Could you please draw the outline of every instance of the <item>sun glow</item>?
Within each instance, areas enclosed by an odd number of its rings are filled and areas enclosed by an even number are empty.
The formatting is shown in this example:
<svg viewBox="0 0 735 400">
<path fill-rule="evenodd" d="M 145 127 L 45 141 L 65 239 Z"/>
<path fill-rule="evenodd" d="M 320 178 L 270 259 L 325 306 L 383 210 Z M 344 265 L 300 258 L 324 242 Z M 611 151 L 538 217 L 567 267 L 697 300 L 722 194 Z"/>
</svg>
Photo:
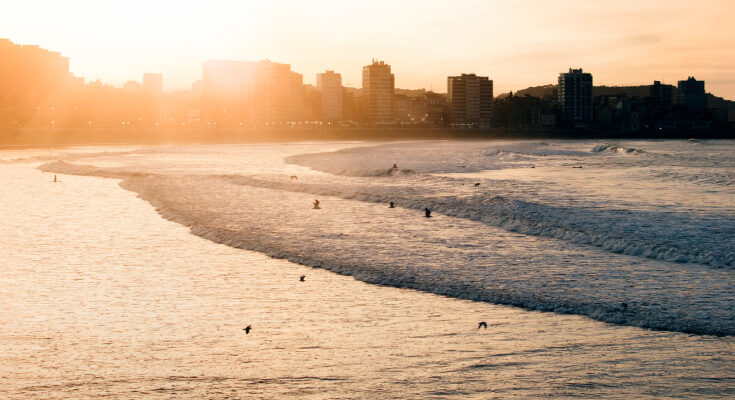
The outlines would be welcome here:
<svg viewBox="0 0 735 400">
<path fill-rule="evenodd" d="M 0 35 L 17 43 L 38 44 L 71 58 L 71 71 L 90 80 L 98 79 L 118 85 L 152 71 L 165 73 L 166 90 L 187 88 L 200 77 L 202 63 L 209 59 L 255 60 L 266 59 L 290 64 L 305 76 L 305 83 L 314 83 L 314 74 L 328 68 L 343 74 L 345 85 L 360 86 L 360 67 L 372 58 L 384 59 L 394 67 L 397 87 L 445 89 L 447 76 L 463 72 L 477 72 L 495 79 L 497 93 L 552 82 L 558 73 L 575 64 L 595 73 L 597 84 L 647 84 L 654 79 L 672 82 L 692 74 L 708 82 L 708 89 L 720 96 L 735 98 L 735 29 L 728 19 L 735 10 L 732 0 L 713 0 L 696 3 L 685 1 L 639 1 L 599 2 L 468 1 L 450 6 L 441 1 L 374 1 L 367 3 L 328 1 L 298 2 L 229 1 L 219 0 L 197 3 L 173 1 L 83 1 L 65 2 L 36 0 L 5 3 L 0 18 Z"/>
</svg>

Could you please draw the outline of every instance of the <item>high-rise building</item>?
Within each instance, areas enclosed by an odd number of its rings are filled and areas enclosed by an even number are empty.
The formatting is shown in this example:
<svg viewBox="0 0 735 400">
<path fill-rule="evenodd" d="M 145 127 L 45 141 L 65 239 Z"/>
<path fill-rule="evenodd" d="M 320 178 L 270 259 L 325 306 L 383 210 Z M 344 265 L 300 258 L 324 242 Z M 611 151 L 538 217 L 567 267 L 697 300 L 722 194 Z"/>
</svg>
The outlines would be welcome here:
<svg viewBox="0 0 735 400">
<path fill-rule="evenodd" d="M 163 91 L 163 78 L 162 73 L 144 73 L 143 78 L 143 87 L 146 94 L 154 98 L 158 98 L 162 95 Z"/>
<path fill-rule="evenodd" d="M 372 64 L 363 67 L 362 74 L 362 85 L 365 98 L 365 115 L 369 123 L 376 125 L 385 125 L 393 123 L 393 101 L 395 89 L 394 86 L 394 76 L 391 72 L 390 65 L 386 64 L 382 61 L 377 61 L 373 60 Z"/>
<path fill-rule="evenodd" d="M 22 45 L 14 43 L 7 39 L 0 39 L 0 125 L 50 124 L 54 114 L 59 115 L 61 110 L 68 102 L 70 92 L 76 85 L 76 80 L 69 71 L 69 59 L 56 52 L 47 50 L 35 45 Z"/>
<path fill-rule="evenodd" d="M 207 123 L 234 126 L 248 124 L 272 124 L 302 121 L 304 108 L 304 88 L 302 75 L 291 71 L 289 64 L 275 63 L 267 60 L 251 62 L 241 61 L 213 60 L 204 62 L 202 84 L 202 106 Z"/>
<path fill-rule="evenodd" d="M 343 116 L 342 107 L 342 81 L 341 74 L 328 70 L 326 72 L 317 74 L 317 88 L 321 93 L 321 119 L 324 121 L 337 121 L 342 120 Z"/>
<path fill-rule="evenodd" d="M 672 106 L 673 98 L 673 91 L 674 87 L 671 85 L 663 84 L 659 81 L 654 81 L 653 85 L 649 86 L 649 93 L 651 104 L 654 110 L 658 110 Z"/>
<path fill-rule="evenodd" d="M 459 76 L 450 76 L 447 83 L 448 93 L 448 104 L 451 122 L 452 126 L 457 127 L 486 129 L 490 127 L 492 116 L 493 81 L 486 77 L 478 76 L 474 74 L 462 74 Z"/>
<path fill-rule="evenodd" d="M 678 81 L 678 103 L 690 108 L 699 110 L 707 108 L 707 102 L 705 90 L 705 82 L 696 80 L 694 77 L 690 77 L 686 80 Z"/>
<path fill-rule="evenodd" d="M 593 79 L 591 73 L 584 73 L 582 69 L 570 69 L 568 73 L 560 73 L 558 80 L 558 105 L 561 119 L 570 124 L 577 126 L 587 126 L 593 121 L 593 97 L 592 93 L 593 83 Z"/>
</svg>

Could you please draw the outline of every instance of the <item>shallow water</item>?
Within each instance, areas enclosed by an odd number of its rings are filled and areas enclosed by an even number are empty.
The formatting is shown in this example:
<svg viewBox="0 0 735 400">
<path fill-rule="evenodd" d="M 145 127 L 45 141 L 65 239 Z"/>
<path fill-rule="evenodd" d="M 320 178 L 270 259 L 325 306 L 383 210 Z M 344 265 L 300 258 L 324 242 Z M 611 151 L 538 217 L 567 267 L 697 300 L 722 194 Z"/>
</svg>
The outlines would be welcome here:
<svg viewBox="0 0 735 400">
<path fill-rule="evenodd" d="M 482 302 L 461 300 L 410 290 L 370 285 L 347 277 L 204 240 L 181 225 L 161 218 L 151 205 L 119 186 L 117 179 L 61 174 L 62 184 L 49 183 L 53 174 L 38 172 L 36 162 L 9 162 L 0 169 L 2 196 L 0 298 L 4 299 L 0 323 L 0 398 L 232 398 L 257 397 L 354 398 L 451 398 L 606 397 L 726 398 L 735 395 L 732 337 L 719 338 L 607 324 L 580 316 L 530 311 Z M 321 197 L 323 210 L 309 210 L 314 185 L 342 179 L 278 161 L 287 155 L 349 147 L 355 144 L 301 144 L 192 148 L 145 149 L 134 154 L 66 159 L 75 164 L 118 168 L 126 186 L 157 205 L 168 219 L 186 219 L 195 234 L 240 247 L 260 246 L 266 252 L 280 245 L 282 256 L 341 263 L 339 271 L 384 284 L 407 283 L 408 276 L 424 291 L 450 281 L 450 288 L 468 291 L 488 284 L 476 271 L 486 268 L 486 277 L 498 278 L 501 270 L 510 274 L 505 292 L 518 296 L 536 291 L 539 304 L 554 303 L 560 286 L 579 304 L 618 306 L 609 296 L 619 292 L 611 264 L 625 267 L 619 274 L 620 285 L 647 302 L 647 296 L 665 296 L 653 286 L 699 279 L 690 289 L 693 300 L 659 310 L 663 313 L 703 312 L 708 315 L 732 316 L 732 300 L 725 295 L 708 299 L 697 288 L 723 284 L 715 293 L 722 294 L 732 282 L 732 269 L 668 262 L 615 253 L 541 236 L 528 236 L 476 221 L 437 214 L 428 221 L 410 207 L 395 209 L 342 197 Z M 283 185 L 306 185 L 288 191 L 244 184 L 243 177 L 267 166 L 268 174 L 257 178 Z M 131 177 L 121 173 L 148 169 L 157 175 Z M 539 272 L 535 258 L 558 268 Z M 555 284 L 546 289 L 538 274 L 548 274 Z M 439 245 L 443 253 L 416 258 Z M 386 257 L 394 259 L 392 273 L 382 264 Z M 476 330 L 479 320 L 488 321 L 488 330 Z M 254 329 L 248 336 L 241 329 L 249 323 Z M 591 301 L 595 287 L 600 300 Z M 296 173 L 298 183 L 287 178 Z"/>
</svg>

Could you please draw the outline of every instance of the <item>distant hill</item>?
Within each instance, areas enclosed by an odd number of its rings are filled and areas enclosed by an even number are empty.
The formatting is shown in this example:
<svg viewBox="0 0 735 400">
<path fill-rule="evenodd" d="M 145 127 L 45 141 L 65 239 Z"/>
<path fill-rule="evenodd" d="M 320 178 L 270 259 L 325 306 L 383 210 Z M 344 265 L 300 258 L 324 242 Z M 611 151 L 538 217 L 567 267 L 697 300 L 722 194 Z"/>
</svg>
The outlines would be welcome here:
<svg viewBox="0 0 735 400">
<path fill-rule="evenodd" d="M 593 86 L 593 96 L 608 96 L 625 95 L 630 98 L 635 97 L 647 97 L 650 93 L 649 85 L 642 85 L 638 86 Z M 528 95 L 539 98 L 543 98 L 548 96 L 552 96 L 558 85 L 549 84 L 540 86 L 531 87 L 513 92 L 514 96 L 523 96 Z M 728 100 L 715 96 L 711 93 L 707 93 L 707 101 L 708 107 L 714 108 L 721 107 L 735 107 L 735 101 Z M 510 93 L 501 93 L 495 98 L 502 98 L 507 97 Z M 676 87 L 674 87 L 674 96 L 676 96 Z"/>
</svg>

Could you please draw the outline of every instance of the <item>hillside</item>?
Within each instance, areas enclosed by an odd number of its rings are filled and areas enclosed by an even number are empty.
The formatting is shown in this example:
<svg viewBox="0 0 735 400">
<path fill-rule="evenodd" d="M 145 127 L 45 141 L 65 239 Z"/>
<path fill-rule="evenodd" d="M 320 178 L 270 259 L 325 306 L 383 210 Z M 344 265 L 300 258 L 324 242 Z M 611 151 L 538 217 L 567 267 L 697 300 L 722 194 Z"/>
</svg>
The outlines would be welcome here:
<svg viewBox="0 0 735 400">
<path fill-rule="evenodd" d="M 635 97 L 645 97 L 649 96 L 649 85 L 642 85 L 638 86 L 593 86 L 593 96 L 608 96 L 625 95 L 630 98 Z M 523 96 L 528 95 L 539 98 L 551 97 L 555 96 L 557 85 L 550 84 L 546 85 L 525 88 L 514 92 L 514 96 Z M 735 107 L 735 102 L 707 93 L 707 103 L 709 108 L 718 108 L 720 107 L 731 108 Z M 502 98 L 507 97 L 510 93 L 501 93 L 495 98 Z M 677 87 L 674 87 L 674 96 L 676 96 Z"/>
</svg>

